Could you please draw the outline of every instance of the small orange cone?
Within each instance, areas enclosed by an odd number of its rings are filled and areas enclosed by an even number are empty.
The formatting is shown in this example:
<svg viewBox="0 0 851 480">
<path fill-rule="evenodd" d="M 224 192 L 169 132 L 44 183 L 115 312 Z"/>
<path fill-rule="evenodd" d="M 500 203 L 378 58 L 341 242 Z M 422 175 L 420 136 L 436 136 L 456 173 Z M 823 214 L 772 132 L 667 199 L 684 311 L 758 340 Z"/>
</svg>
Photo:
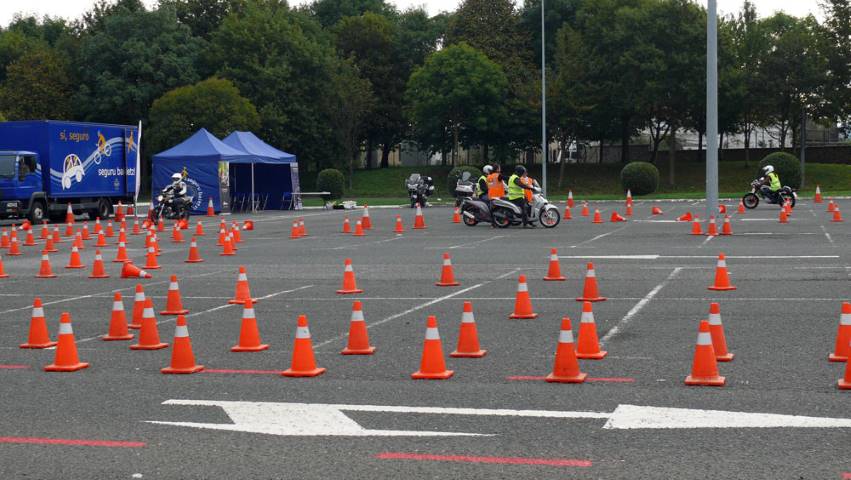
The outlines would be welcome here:
<svg viewBox="0 0 851 480">
<path fill-rule="evenodd" d="M 27 233 L 25 239 L 24 246 L 36 246 L 34 235 L 32 231 L 33 230 L 27 230 Z"/>
<path fill-rule="evenodd" d="M 246 268 L 240 265 L 239 270 L 238 279 L 236 285 L 234 298 L 228 301 L 229 304 L 245 304 L 246 300 L 250 299 L 253 303 L 257 303 L 257 300 L 251 297 L 249 283 L 247 277 Z"/>
<path fill-rule="evenodd" d="M 440 380 L 450 378 L 455 372 L 451 370 L 447 370 L 437 323 L 436 317 L 432 315 L 427 317 L 427 326 L 420 366 L 419 370 L 412 374 L 412 379 L 425 379 Z"/>
<path fill-rule="evenodd" d="M 709 322 L 703 319 L 700 323 L 698 338 L 696 344 L 691 374 L 685 380 L 685 385 L 700 386 L 723 386 L 726 378 L 719 375 L 718 368 L 711 335 Z"/>
<path fill-rule="evenodd" d="M 372 225 L 370 216 L 369 211 L 369 207 L 365 204 L 362 216 L 361 222 L 362 224 L 364 229 L 368 230 L 372 229 Z"/>
<path fill-rule="evenodd" d="M 627 206 L 631 206 L 633 204 L 633 200 L 632 196 L 631 191 L 630 189 L 627 190 L 626 199 L 626 204 Z"/>
<path fill-rule="evenodd" d="M 339 294 L 350 294 L 363 293 L 363 290 L 357 288 L 355 274 L 352 267 L 352 262 L 350 258 L 345 258 L 344 265 L 343 284 L 341 289 L 336 291 Z"/>
<path fill-rule="evenodd" d="M 67 269 L 81 269 L 86 266 L 82 264 L 78 248 L 76 246 L 72 246 L 69 262 L 65 267 Z"/>
<path fill-rule="evenodd" d="M 791 202 L 787 200 L 784 204 L 783 206 L 783 210 L 788 214 L 786 215 L 791 215 L 793 211 L 792 210 Z"/>
<path fill-rule="evenodd" d="M 725 215 L 721 233 L 722 236 L 729 236 L 733 234 L 731 224 L 731 220 L 729 215 Z"/>
<path fill-rule="evenodd" d="M 722 323 L 719 304 L 712 302 L 710 306 L 709 323 L 714 353 L 717 361 L 722 362 L 728 362 L 733 360 L 734 354 L 728 351 L 726 340 Z"/>
<path fill-rule="evenodd" d="M 18 242 L 16 237 L 12 237 L 10 243 L 9 251 L 8 251 L 7 255 L 10 256 L 18 256 L 22 255 Z"/>
<path fill-rule="evenodd" d="M 297 322 L 297 327 L 292 358 L 291 367 L 281 373 L 282 376 L 293 377 L 314 377 L 320 375 L 326 371 L 326 369 L 317 367 L 314 354 L 309 330 L 307 317 L 304 315 L 300 315 Z"/>
<path fill-rule="evenodd" d="M 357 220 L 355 224 L 355 229 L 353 235 L 354 236 L 358 237 L 365 236 L 361 220 Z"/>
<path fill-rule="evenodd" d="M 599 209 L 595 209 L 592 223 L 596 224 L 600 224 L 603 223 Z"/>
<path fill-rule="evenodd" d="M 596 325 L 593 313 L 592 302 L 583 302 L 583 307 L 578 335 L 578 341 L 576 347 L 576 356 L 580 359 L 591 359 L 598 360 L 603 358 L 607 355 L 607 351 L 602 351 L 600 347 L 597 332 Z"/>
<path fill-rule="evenodd" d="M 590 214 L 589 207 L 587 203 L 588 202 L 584 202 L 581 211 L 581 216 L 586 217 L 588 217 Z"/>
<path fill-rule="evenodd" d="M 454 273 L 449 253 L 443 253 L 443 263 L 441 272 L 441 276 L 439 281 L 434 284 L 437 286 L 445 287 L 452 286 L 457 286 L 461 284 L 455 280 Z"/>
<path fill-rule="evenodd" d="M 66 215 L 65 222 L 67 224 L 73 224 L 75 220 L 75 218 L 72 207 L 70 201 L 67 205 Z"/>
<path fill-rule="evenodd" d="M 299 218 L 298 222 L 299 224 L 299 235 L 300 237 L 304 237 L 308 236 L 307 230 L 303 218 Z"/>
<path fill-rule="evenodd" d="M 614 223 L 625 222 L 627 218 L 625 218 L 615 211 L 613 211 L 610 220 L 610 222 Z"/>
<path fill-rule="evenodd" d="M 89 277 L 95 279 L 109 278 L 109 275 L 105 271 L 104 263 L 101 255 L 100 250 L 96 250 L 94 260 L 92 271 Z"/>
<path fill-rule="evenodd" d="M 703 234 L 700 222 L 698 218 L 694 217 L 692 220 L 691 235 L 698 236 Z"/>
<path fill-rule="evenodd" d="M 53 272 L 50 263 L 48 253 L 47 251 L 42 251 L 42 255 L 39 273 L 35 276 L 38 278 L 55 278 L 56 276 Z"/>
<path fill-rule="evenodd" d="M 577 298 L 576 300 L 586 302 L 584 301 L 592 302 L 605 301 L 606 298 L 599 295 L 597 279 L 596 278 L 596 274 L 593 263 L 587 263 L 587 270 L 585 278 L 582 297 Z"/>
<path fill-rule="evenodd" d="M 115 211 L 115 217 L 117 221 L 121 221 L 123 220 L 125 215 L 124 212 L 123 205 L 120 200 Z"/>
<path fill-rule="evenodd" d="M 156 231 L 159 232 L 164 232 L 165 228 L 165 223 L 164 219 L 161 215 L 157 223 L 156 227 Z"/>
<path fill-rule="evenodd" d="M 842 216 L 839 208 L 837 205 L 834 209 L 834 213 L 833 218 L 831 221 L 835 223 L 839 223 L 843 222 Z"/>
<path fill-rule="evenodd" d="M 177 317 L 170 366 L 161 369 L 161 373 L 166 374 L 192 374 L 203 370 L 204 366 L 196 364 L 188 331 L 186 319 L 182 314 Z"/>
<path fill-rule="evenodd" d="M 107 226 L 105 230 L 105 234 L 106 238 L 112 238 L 115 236 L 113 223 L 110 219 L 107 223 Z"/>
<path fill-rule="evenodd" d="M 210 197 L 208 200 L 208 204 L 206 214 L 207 217 L 214 217 L 215 215 L 215 211 L 213 201 L 214 200 Z"/>
<path fill-rule="evenodd" d="M 663 211 L 658 207 L 652 207 L 651 211 L 652 215 L 662 215 L 663 213 Z"/>
<path fill-rule="evenodd" d="M 815 192 L 814 203 L 819 203 L 817 204 L 823 203 L 822 195 L 820 190 L 820 186 L 818 184 Z"/>
<path fill-rule="evenodd" d="M 829 361 L 834 362 L 847 362 L 851 356 L 851 303 L 843 302 L 841 310 L 840 320 L 835 345 L 834 352 L 829 355 Z"/>
<path fill-rule="evenodd" d="M 745 207 L 742 201 L 740 201 L 738 206 L 737 213 L 740 214 L 744 214 L 746 211 Z"/>
<path fill-rule="evenodd" d="M 10 276 L 5 272 L 2 260 L 2 257 L 0 257 L 0 278 L 7 278 Z"/>
<path fill-rule="evenodd" d="M 720 252 L 716 267 L 715 282 L 712 286 L 708 287 L 709 290 L 720 291 L 725 291 L 736 290 L 736 287 L 731 285 L 726 264 L 726 258 L 724 254 Z"/>
<path fill-rule="evenodd" d="M 126 244 L 127 242 L 126 230 L 124 225 L 122 225 L 119 230 L 118 240 L 116 244 L 122 243 L 122 242 Z"/>
<path fill-rule="evenodd" d="M 342 233 L 346 234 L 350 234 L 352 232 L 349 218 L 345 216 L 342 229 Z"/>
<path fill-rule="evenodd" d="M 718 211 L 720 215 L 723 215 L 727 213 L 727 209 L 726 205 L 722 204 L 721 203 L 718 207 Z"/>
<path fill-rule="evenodd" d="M 835 210 L 836 206 L 836 205 L 833 200 L 834 199 L 830 199 L 828 203 L 827 210 L 828 213 L 831 213 Z"/>
<path fill-rule="evenodd" d="M 178 224 L 175 224 L 175 225 L 172 231 L 172 243 L 183 243 L 184 241 L 182 234 L 182 233 Z"/>
<path fill-rule="evenodd" d="M 198 221 L 196 225 L 195 235 L 196 237 L 205 236 L 203 225 L 201 221 Z"/>
<path fill-rule="evenodd" d="M 633 214 L 633 206 L 631 203 L 627 205 L 625 209 L 625 213 L 626 217 L 631 217 Z"/>
<path fill-rule="evenodd" d="M 846 365 L 844 374 L 844 378 L 838 380 L 837 385 L 840 390 L 851 390 L 851 361 L 846 361 Z"/>
<path fill-rule="evenodd" d="M 784 224 L 788 223 L 788 215 L 785 209 L 781 209 L 779 216 L 779 223 Z"/>
<path fill-rule="evenodd" d="M 198 250 L 196 239 L 193 237 L 190 243 L 189 255 L 185 263 L 199 263 L 205 261 L 201 257 Z"/>
<path fill-rule="evenodd" d="M 362 305 L 360 301 L 354 301 L 351 315 L 347 346 L 341 352 L 342 355 L 370 355 L 374 353 L 376 348 L 370 345 L 367 331 L 367 327 L 362 310 Z"/>
<path fill-rule="evenodd" d="M 300 233 L 299 222 L 295 220 L 292 225 L 290 237 L 292 239 L 297 239 L 301 237 Z M 220 238 L 222 238 L 223 233 L 224 235 L 224 231 L 223 229 L 220 233 Z"/>
<path fill-rule="evenodd" d="M 128 347 L 133 350 L 158 350 L 168 347 L 168 344 L 160 342 L 157 323 L 154 313 L 152 300 L 148 297 L 145 302 L 139 334 L 138 343 Z"/>
<path fill-rule="evenodd" d="M 232 236 L 228 233 L 224 242 L 223 247 L 223 251 L 218 255 L 223 256 L 233 256 L 236 254 L 234 250 L 232 240 Z"/>
<path fill-rule="evenodd" d="M 9 248 L 10 244 L 10 242 L 8 233 L 7 229 L 3 229 L 1 234 L 0 235 L 0 248 Z"/>
<path fill-rule="evenodd" d="M 706 236 L 715 237 L 713 236 L 718 236 L 717 224 L 716 223 L 715 218 L 714 216 L 710 216 L 707 229 Z"/>
<path fill-rule="evenodd" d="M 58 343 L 56 347 L 54 362 L 44 367 L 44 371 L 51 372 L 74 372 L 89 367 L 90 363 L 84 363 L 79 361 L 76 344 L 71 323 L 71 315 L 67 312 L 62 312 L 58 337 Z"/>
<path fill-rule="evenodd" d="M 47 220 L 44 220 L 42 224 L 42 229 L 40 235 L 40 239 L 45 240 L 49 238 L 50 237 L 50 233 Z"/>
<path fill-rule="evenodd" d="M 532 306 L 525 275 L 520 275 L 519 278 L 515 302 L 514 311 L 509 317 L 511 319 L 532 319 L 537 318 L 538 314 L 534 312 Z"/>
<path fill-rule="evenodd" d="M 135 205 L 132 204 L 128 205 L 126 215 L 136 215 L 134 206 Z"/>
<path fill-rule="evenodd" d="M 96 217 L 95 222 L 93 229 L 94 234 L 98 234 L 102 232 L 103 230 L 101 223 L 100 217 Z M 84 235 L 88 235 L 88 233 L 87 222 L 84 222 Z"/>
<path fill-rule="evenodd" d="M 55 246 L 52 237 L 48 237 L 45 241 L 45 248 L 44 250 L 50 253 L 58 252 L 58 250 Z"/>
<path fill-rule="evenodd" d="M 560 266 L 557 249 L 553 247 L 551 250 L 548 271 L 547 275 L 542 280 L 549 281 L 565 281 L 566 279 L 561 273 Z"/>
<path fill-rule="evenodd" d="M 141 234 L 141 230 L 138 218 L 134 220 L 133 227 L 131 233 L 133 235 L 137 235 Z"/>
<path fill-rule="evenodd" d="M 239 340 L 237 344 L 230 349 L 234 352 L 255 352 L 269 349 L 269 344 L 262 344 L 261 341 L 254 308 L 252 300 L 247 298 L 244 304 Z"/>
<path fill-rule="evenodd" d="M 65 236 L 68 237 L 72 237 L 74 233 L 73 227 L 73 223 L 67 223 L 66 225 Z"/>
<path fill-rule="evenodd" d="M 223 227 L 219 229 L 218 239 L 216 245 L 219 246 L 223 246 L 225 241 L 227 237 L 227 233 L 225 229 Z M 298 227 L 294 223 L 293 228 L 294 228 Z"/>
<path fill-rule="evenodd" d="M 685 213 L 677 218 L 677 221 L 684 222 L 691 222 L 694 218 L 690 211 Z"/>
<path fill-rule="evenodd" d="M 565 206 L 565 208 L 563 216 L 563 220 L 571 220 L 572 218 L 571 207 L 569 206 Z"/>
<path fill-rule="evenodd" d="M 112 263 L 123 263 L 128 261 L 129 259 L 127 255 L 126 246 L 124 242 L 120 242 L 118 245 L 117 251 L 115 259 L 113 259 Z"/>
<path fill-rule="evenodd" d="M 121 278 L 152 278 L 151 274 L 135 266 L 131 261 L 127 260 L 123 265 L 121 274 Z"/>
<path fill-rule="evenodd" d="M 128 325 L 126 319 L 121 292 L 115 292 L 114 297 L 108 334 L 101 337 L 102 340 L 107 341 L 120 341 L 133 339 L 134 335 L 128 332 Z"/>
<path fill-rule="evenodd" d="M 404 233 L 404 228 L 401 217 L 402 216 L 398 215 L 396 217 L 396 222 L 395 226 L 394 233 L 399 234 Z"/>
<path fill-rule="evenodd" d="M 237 222 L 233 222 L 231 232 L 235 242 L 237 244 L 242 242 L 241 235 L 241 231 Z"/>
<path fill-rule="evenodd" d="M 480 358 L 486 355 L 487 351 L 481 349 L 478 338 L 477 327 L 473 313 L 472 303 L 466 300 L 464 303 L 457 348 L 450 355 L 451 357 L 462 358 Z"/>
<path fill-rule="evenodd" d="M 55 346 L 58 342 L 50 340 L 47 326 L 45 318 L 41 299 L 37 296 L 34 300 L 28 337 L 27 342 L 19 346 L 23 349 L 41 349 Z"/>
<path fill-rule="evenodd" d="M 461 223 L 461 219 L 459 207 L 455 207 L 454 209 L 452 221 L 454 223 Z"/>
<path fill-rule="evenodd" d="M 421 206 L 417 202 L 416 207 L 416 212 L 414 225 L 413 229 L 425 229 L 427 228 Z"/>
<path fill-rule="evenodd" d="M 587 374 L 580 371 L 574 345 L 574 340 L 571 328 L 571 320 L 567 317 L 563 317 L 559 337 L 558 344 L 555 356 L 553 370 L 545 379 L 547 382 L 556 383 L 582 383 L 587 379 Z"/>
<path fill-rule="evenodd" d="M 246 231 L 253 231 L 254 229 L 254 224 L 253 220 L 248 219 L 243 222 L 243 226 L 242 229 Z"/>
<path fill-rule="evenodd" d="M 167 296 L 167 302 L 166 309 L 160 312 L 161 315 L 184 315 L 190 312 L 183 307 L 179 286 L 176 275 L 171 275 Z"/>
<path fill-rule="evenodd" d="M 153 270 L 162 268 L 158 263 L 156 254 L 155 247 L 151 246 L 152 247 L 148 247 L 146 258 L 146 263 L 144 267 L 146 269 L 150 269 Z"/>
<path fill-rule="evenodd" d="M 141 328 L 142 321 L 146 299 L 143 286 L 141 284 L 137 284 L 135 288 L 134 301 L 132 311 L 131 323 L 129 324 L 128 328 L 135 329 Z"/>
<path fill-rule="evenodd" d="M 570 208 L 574 208 L 574 200 L 572 190 L 569 190 L 568 196 L 567 199 L 567 207 Z"/>
</svg>

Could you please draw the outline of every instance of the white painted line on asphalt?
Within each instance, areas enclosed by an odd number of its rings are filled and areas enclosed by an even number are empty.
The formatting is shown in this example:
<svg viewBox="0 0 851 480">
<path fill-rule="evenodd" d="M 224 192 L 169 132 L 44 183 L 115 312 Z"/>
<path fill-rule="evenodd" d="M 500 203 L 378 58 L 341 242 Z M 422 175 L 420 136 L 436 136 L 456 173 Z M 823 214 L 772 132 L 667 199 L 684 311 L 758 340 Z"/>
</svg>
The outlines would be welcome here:
<svg viewBox="0 0 851 480">
<path fill-rule="evenodd" d="M 827 231 L 825 226 L 821 225 L 820 227 L 824 234 L 827 239 L 831 245 L 831 246 L 835 247 L 836 245 L 834 241 L 830 235 Z"/>
<path fill-rule="evenodd" d="M 626 228 L 627 228 L 628 224 L 621 227 L 606 233 L 598 235 L 592 238 L 571 246 L 568 248 L 577 248 L 577 247 L 589 244 L 595 241 L 618 232 Z"/>
<path fill-rule="evenodd" d="M 707 236 L 707 238 L 697 247 L 700 248 L 701 248 L 710 242 L 716 236 Z"/>
<path fill-rule="evenodd" d="M 626 260 L 656 260 L 661 256 L 657 254 L 651 254 L 649 255 L 559 255 L 559 259 L 592 259 L 609 260 L 613 259 Z"/>
<path fill-rule="evenodd" d="M 601 340 L 601 343 L 604 343 L 612 338 L 625 328 L 628 323 L 643 309 L 645 305 L 649 303 L 669 282 L 675 278 L 682 269 L 681 267 L 676 267 L 668 276 L 668 277 L 655 287 L 643 298 L 614 326 L 609 330 Z"/>
<path fill-rule="evenodd" d="M 503 235 L 499 235 L 481 240 L 466 243 L 454 245 L 447 248 L 452 249 L 465 248 L 474 245 L 476 245 L 490 241 L 506 237 Z"/>
<path fill-rule="evenodd" d="M 646 254 L 642 255 L 560 255 L 559 259 L 588 259 L 611 260 L 646 260 L 669 259 L 706 259 L 717 258 L 717 256 L 707 255 L 671 255 Z M 776 255 L 754 256 L 737 256 L 727 255 L 726 259 L 808 259 L 831 258 L 839 258 L 839 255 Z"/>
<path fill-rule="evenodd" d="M 389 242 L 397 240 L 404 238 L 401 234 L 391 238 L 380 240 L 356 244 L 345 245 L 337 247 L 330 248 L 330 250 L 337 250 L 354 249 L 359 247 L 380 244 Z"/>
</svg>

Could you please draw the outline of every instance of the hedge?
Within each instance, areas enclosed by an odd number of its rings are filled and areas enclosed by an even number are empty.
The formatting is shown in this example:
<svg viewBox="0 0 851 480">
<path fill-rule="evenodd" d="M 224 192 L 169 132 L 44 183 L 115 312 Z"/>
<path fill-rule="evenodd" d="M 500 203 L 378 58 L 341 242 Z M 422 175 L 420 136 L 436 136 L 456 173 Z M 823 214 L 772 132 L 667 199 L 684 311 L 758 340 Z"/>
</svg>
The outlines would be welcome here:
<svg viewBox="0 0 851 480">
<path fill-rule="evenodd" d="M 624 190 L 630 190 L 633 195 L 647 195 L 655 192 L 658 187 L 659 181 L 659 172 L 656 166 L 650 163 L 635 161 L 627 164 L 622 170 L 620 176 L 622 186 Z"/>
</svg>

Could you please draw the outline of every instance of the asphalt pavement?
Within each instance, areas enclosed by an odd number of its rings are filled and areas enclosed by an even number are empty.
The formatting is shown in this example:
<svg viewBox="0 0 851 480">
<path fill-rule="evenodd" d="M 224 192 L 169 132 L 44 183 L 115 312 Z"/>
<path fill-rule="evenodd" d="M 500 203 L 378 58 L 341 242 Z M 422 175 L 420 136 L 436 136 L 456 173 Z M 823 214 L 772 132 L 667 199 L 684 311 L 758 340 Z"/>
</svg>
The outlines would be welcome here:
<svg viewBox="0 0 851 480">
<path fill-rule="evenodd" d="M 343 218 L 360 219 L 361 211 L 269 212 L 252 216 L 256 230 L 244 232 L 237 256 L 220 256 L 216 241 L 217 218 L 198 217 L 208 234 L 198 240 L 204 263 L 185 264 L 189 243 L 172 244 L 168 231 L 160 234 L 162 268 L 145 280 L 120 279 L 114 238 L 102 251 L 111 279 L 88 279 L 96 247 L 90 240 L 81 254 L 85 270 L 67 270 L 69 242 L 50 257 L 58 279 L 36 279 L 41 247 L 23 247 L 23 256 L 2 256 L 8 278 L 0 280 L 0 479 L 97 479 L 530 478 L 661 479 L 666 478 L 851 479 L 851 393 L 835 387 L 846 365 L 827 361 L 834 346 L 842 303 L 849 295 L 851 221 L 833 223 L 825 205 L 802 199 L 787 224 L 779 224 L 777 206 L 764 206 L 740 215 L 729 201 L 733 236 L 692 236 L 689 224 L 673 221 L 688 210 L 700 215 L 705 208 L 697 202 L 637 202 L 628 222 L 595 224 L 581 216 L 578 199 L 572 218 L 553 229 L 497 229 L 452 223 L 450 208 L 425 209 L 426 230 L 412 230 L 414 211 L 401 208 L 370 208 L 373 229 L 360 238 L 341 233 Z M 177 274 L 195 357 L 207 370 L 193 375 L 162 375 L 172 350 L 130 351 L 127 342 L 104 342 L 114 291 L 121 291 L 129 315 L 135 284 L 141 283 L 159 311 L 164 309 L 170 274 Z M 590 376 L 584 384 L 551 384 L 542 380 L 551 371 L 562 317 L 569 316 L 578 330 L 582 305 L 579 301 L 587 262 L 593 262 L 604 301 L 593 304 L 597 328 L 608 356 L 601 360 L 580 360 L 580 368 Z M 35 295 L 42 298 L 51 336 L 56 338 L 60 313 L 71 313 L 80 359 L 92 366 L 75 373 L 47 373 L 41 369 L 52 361 L 56 350 L 23 350 Z M 686 387 L 700 321 L 707 318 L 710 302 L 719 302 L 732 362 L 718 363 L 724 387 Z M 257 353 L 231 353 L 240 333 L 242 306 L 230 305 L 240 264 L 247 270 L 261 337 L 271 348 Z M 440 381 L 413 380 L 410 375 L 419 368 L 428 315 L 436 315 L 451 379 Z M 317 363 L 328 371 L 315 378 L 285 378 L 279 373 L 290 366 L 298 315 L 307 315 Z M 464 300 L 472 302 L 484 358 L 448 358 L 456 345 Z M 361 300 L 374 356 L 344 356 L 353 300 Z M 510 320 L 520 275 L 526 274 L 536 320 Z M 711 292 L 717 256 L 725 252 L 734 292 Z M 339 295 L 345 258 L 351 258 L 361 295 Z M 444 251 L 450 253 L 459 287 L 436 287 Z M 551 247 L 557 249 L 565 282 L 544 282 Z M 175 317 L 157 315 L 161 340 L 172 343 Z M 607 221 L 613 209 L 625 214 L 623 202 L 591 202 Z M 129 236 L 129 256 L 143 265 L 142 236 Z M 292 219 L 303 216 L 309 236 L 290 240 Z M 393 234 L 396 215 L 401 215 L 406 232 Z M 839 206 L 851 213 L 851 201 L 841 200 Z M 663 215 L 650 215 L 653 205 L 663 209 Z M 223 217 L 242 222 L 246 214 Z"/>
</svg>

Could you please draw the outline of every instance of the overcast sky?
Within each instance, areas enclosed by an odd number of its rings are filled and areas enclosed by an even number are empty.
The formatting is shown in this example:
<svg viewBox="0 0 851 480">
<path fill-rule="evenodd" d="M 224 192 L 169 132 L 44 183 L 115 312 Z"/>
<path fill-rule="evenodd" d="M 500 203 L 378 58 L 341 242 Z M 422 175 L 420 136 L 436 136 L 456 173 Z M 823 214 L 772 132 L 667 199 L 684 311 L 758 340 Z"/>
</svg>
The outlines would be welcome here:
<svg viewBox="0 0 851 480">
<path fill-rule="evenodd" d="M 14 14 L 19 12 L 36 14 L 38 16 L 48 15 L 69 18 L 78 18 L 95 3 L 95 0 L 0 0 L 0 25 L 7 26 Z M 800 16 L 813 13 L 822 18 L 821 10 L 818 6 L 818 0 L 754 0 L 760 15 L 765 16 L 771 15 L 775 10 L 782 10 L 790 14 Z M 430 14 L 434 14 L 455 9 L 460 0 L 387 0 L 403 10 L 412 6 L 425 6 Z M 720 13 L 728 13 L 737 12 L 742 4 L 742 0 L 718 0 L 719 9 Z M 290 0 L 291 5 L 310 3 L 311 0 Z M 149 5 L 154 5 L 156 0 L 142 0 Z M 706 5 L 706 0 L 699 0 L 702 4 Z M 517 1 L 522 4 L 522 0 Z"/>
</svg>

